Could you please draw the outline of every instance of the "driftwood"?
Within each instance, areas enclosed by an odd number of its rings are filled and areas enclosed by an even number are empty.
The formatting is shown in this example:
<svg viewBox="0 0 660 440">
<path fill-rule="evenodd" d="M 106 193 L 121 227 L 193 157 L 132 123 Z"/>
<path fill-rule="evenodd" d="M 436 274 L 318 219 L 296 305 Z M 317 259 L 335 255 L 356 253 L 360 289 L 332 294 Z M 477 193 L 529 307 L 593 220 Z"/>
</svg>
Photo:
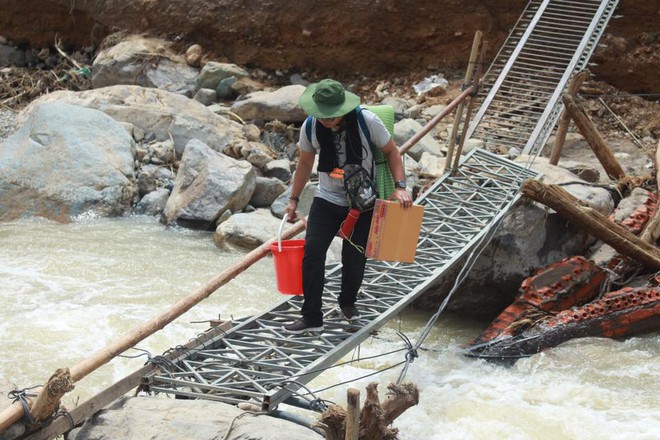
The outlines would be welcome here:
<svg viewBox="0 0 660 440">
<path fill-rule="evenodd" d="M 576 223 L 587 230 L 591 234 L 609 245 L 617 251 L 635 260 L 641 264 L 656 271 L 660 269 L 660 250 L 653 245 L 643 241 L 638 237 L 610 220 L 592 208 L 584 204 L 558 185 L 546 185 L 540 182 L 529 179 L 522 185 L 522 192 L 529 197 L 553 209 L 571 221 Z"/>
<path fill-rule="evenodd" d="M 59 409 L 62 396 L 75 388 L 68 368 L 60 368 L 52 375 L 44 387 L 42 392 L 40 392 L 30 410 L 32 418 L 37 421 L 45 420 Z"/>
<path fill-rule="evenodd" d="M 620 165 L 612 153 L 609 147 L 596 128 L 593 123 L 580 104 L 568 93 L 564 93 L 563 98 L 566 111 L 575 123 L 578 129 L 585 138 L 608 175 L 612 179 L 617 180 L 625 177 L 625 173 Z"/>
<path fill-rule="evenodd" d="M 564 110 L 560 118 L 556 132 L 554 145 L 548 162 L 553 165 L 557 165 L 559 161 L 562 152 L 571 118 L 567 110 Z M 567 89 L 567 94 L 571 96 L 575 95 L 584 81 L 590 76 L 590 72 L 587 70 L 583 70 L 573 77 Z"/>
<path fill-rule="evenodd" d="M 388 399 L 381 404 L 378 395 L 376 383 L 371 383 L 366 387 L 367 393 L 363 408 L 360 413 L 359 440 L 398 440 L 398 430 L 389 426 L 393 421 L 410 407 L 419 404 L 419 392 L 416 385 L 408 383 L 400 385 L 392 384 L 388 385 Z M 339 406 L 332 406 L 322 414 L 316 425 L 323 429 L 327 440 L 343 440 L 351 437 L 346 437 L 347 415 L 347 410 Z"/>
</svg>

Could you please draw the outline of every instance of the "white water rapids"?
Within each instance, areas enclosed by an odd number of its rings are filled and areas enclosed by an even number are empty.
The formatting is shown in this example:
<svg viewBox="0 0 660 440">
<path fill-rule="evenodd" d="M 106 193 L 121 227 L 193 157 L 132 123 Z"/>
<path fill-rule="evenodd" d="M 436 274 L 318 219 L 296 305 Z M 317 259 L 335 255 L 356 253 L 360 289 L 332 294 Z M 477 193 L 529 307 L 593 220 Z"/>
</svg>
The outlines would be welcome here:
<svg viewBox="0 0 660 440">
<path fill-rule="evenodd" d="M 243 253 L 217 250 L 210 234 L 162 227 L 155 219 L 134 217 L 122 219 L 84 219 L 65 225 L 39 220 L 0 223 L 0 334 L 1 345 L 0 376 L 22 388 L 43 384 L 58 367 L 70 367 L 155 316 L 241 258 Z M 461 347 L 488 325 L 442 314 L 405 376 L 420 388 L 420 404 L 408 410 L 394 422 L 403 439 L 635 439 L 660 439 L 660 334 L 639 336 L 622 341 L 595 338 L 574 340 L 506 367 L 462 356 Z M 138 345 L 156 356 L 172 346 L 182 344 L 208 327 L 208 319 L 248 316 L 267 309 L 282 299 L 275 286 L 271 257 L 262 260 L 161 331 Z M 388 384 L 396 381 L 401 371 L 400 367 L 355 380 L 403 361 L 403 351 L 328 370 L 308 385 L 311 390 L 320 390 L 338 383 L 346 383 L 319 393 L 320 397 L 344 405 L 347 387 L 358 388 L 364 398 L 367 383 L 378 382 L 382 400 Z M 396 333 L 399 329 L 414 342 L 434 310 L 409 310 L 361 345 L 359 354 L 362 358 L 401 349 L 403 345 Z M 63 402 L 69 409 L 143 365 L 146 357 L 119 358 L 80 381 Z M 125 355 L 137 355 L 142 352 L 130 349 Z M 357 350 L 346 359 L 358 356 Z"/>
</svg>

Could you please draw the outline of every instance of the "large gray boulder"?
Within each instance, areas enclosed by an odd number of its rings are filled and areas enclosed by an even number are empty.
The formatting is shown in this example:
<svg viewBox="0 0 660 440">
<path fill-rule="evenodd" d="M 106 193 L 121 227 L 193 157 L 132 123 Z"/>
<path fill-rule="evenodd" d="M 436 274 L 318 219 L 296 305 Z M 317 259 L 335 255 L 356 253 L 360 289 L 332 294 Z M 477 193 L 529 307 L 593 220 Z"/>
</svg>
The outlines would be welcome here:
<svg viewBox="0 0 660 440">
<path fill-rule="evenodd" d="M 157 140 L 163 141 L 172 139 L 177 155 L 181 155 L 186 144 L 192 139 L 197 139 L 219 152 L 234 140 L 244 138 L 242 125 L 214 113 L 198 102 L 177 94 L 158 89 L 124 85 L 117 85 L 82 92 L 58 91 L 42 96 L 25 108 L 17 118 L 19 123 L 27 117 L 34 107 L 44 102 L 62 102 L 96 109 L 102 111 L 118 121 L 131 123 L 146 133 L 153 133 Z"/>
<path fill-rule="evenodd" d="M 257 209 L 253 212 L 249 213 L 238 213 L 233 215 L 227 220 L 219 225 L 216 230 L 214 236 L 214 243 L 220 248 L 224 248 L 230 246 L 236 246 L 248 249 L 254 249 L 273 238 L 277 236 L 279 227 L 281 220 L 273 215 L 269 209 Z"/>
<path fill-rule="evenodd" d="M 429 153 L 437 157 L 443 156 L 440 144 L 435 140 L 431 134 L 426 134 L 406 153 L 417 161 L 420 161 L 423 153 Z M 394 129 L 394 140 L 397 145 L 402 145 L 416 134 L 422 130 L 423 126 L 415 120 L 411 119 L 403 119 L 395 124 Z"/>
<path fill-rule="evenodd" d="M 94 88 L 98 88 L 121 84 L 134 85 L 157 88 L 191 97 L 195 90 L 195 84 L 199 71 L 187 65 L 184 57 L 175 53 L 171 48 L 171 43 L 157 38 L 148 38 L 136 35 L 132 35 L 115 45 L 98 52 L 92 66 L 92 84 Z"/>
<path fill-rule="evenodd" d="M 274 91 L 261 91 L 250 93 L 244 100 L 238 101 L 232 105 L 230 110 L 245 120 L 261 120 L 270 121 L 277 120 L 283 122 L 298 122 L 302 121 L 306 118 L 306 114 L 299 105 L 298 100 L 306 88 L 301 85 L 290 85 L 278 89 Z"/>
<path fill-rule="evenodd" d="M 39 216 L 65 223 L 85 213 L 93 213 L 100 216 L 120 216 L 129 210 L 138 193 L 134 175 L 135 143 L 124 127 L 102 112 L 78 106 L 61 103 L 45 102 L 34 106 L 20 129 L 0 145 L 0 220 L 5 221 L 28 216 Z"/>
<path fill-rule="evenodd" d="M 166 224 L 174 223 L 184 226 L 199 229 L 211 230 L 215 228 L 215 223 L 225 211 L 239 212 L 247 205 L 253 194 L 256 186 L 256 173 L 251 165 L 247 162 L 234 159 L 213 150 L 203 143 L 197 140 L 191 140 L 186 146 L 175 182 L 174 188 L 168 200 L 164 213 Z"/>
</svg>

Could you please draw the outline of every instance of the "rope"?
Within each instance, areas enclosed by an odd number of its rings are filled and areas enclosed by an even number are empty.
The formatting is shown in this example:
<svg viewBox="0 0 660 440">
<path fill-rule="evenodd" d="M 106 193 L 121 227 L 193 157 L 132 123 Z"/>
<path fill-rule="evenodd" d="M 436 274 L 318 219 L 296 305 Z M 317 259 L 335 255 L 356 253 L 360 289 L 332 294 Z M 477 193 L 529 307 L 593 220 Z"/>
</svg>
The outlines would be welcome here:
<svg viewBox="0 0 660 440">
<path fill-rule="evenodd" d="M 359 380 L 376 375 L 397 367 L 407 362 L 403 361 L 388 367 L 360 376 L 356 377 L 352 379 L 341 382 L 319 389 L 314 392 L 318 393 L 340 386 L 352 383 Z"/>
<path fill-rule="evenodd" d="M 643 148 L 643 145 L 641 141 L 632 132 L 626 125 L 624 121 L 606 104 L 602 98 L 598 98 L 600 103 L 607 109 L 622 126 L 631 136 L 634 140 L 637 145 L 641 148 Z"/>
<path fill-rule="evenodd" d="M 397 353 L 406 350 L 405 360 L 390 366 L 370 373 L 337 383 L 312 391 L 305 385 L 293 379 L 282 381 L 280 385 L 295 384 L 307 391 L 304 395 L 296 391 L 288 389 L 292 394 L 304 399 L 309 403 L 310 408 L 318 412 L 322 412 L 326 410 L 327 406 L 322 399 L 317 397 L 311 400 L 305 399 L 305 396 L 314 396 L 318 393 L 370 377 L 412 362 L 418 357 L 417 350 L 406 335 L 399 331 L 395 332 L 404 342 L 406 347 L 371 356 L 354 358 L 346 362 L 338 363 L 326 368 L 312 370 L 293 377 L 300 377 L 314 373 L 318 373 L 354 362 L 372 359 Z M 359 350 L 360 346 L 355 349 Z"/>
<path fill-rule="evenodd" d="M 41 421 L 37 421 L 32 415 L 30 411 L 30 406 L 27 397 L 37 397 L 37 394 L 26 392 L 39 386 L 35 386 L 17 390 L 19 389 L 8 392 L 7 397 L 12 399 L 12 403 L 18 402 L 22 406 L 23 412 L 23 418 L 28 425 L 35 425 L 44 428 L 50 425 L 54 419 L 60 416 L 64 416 L 68 419 L 71 429 L 76 426 L 69 412 L 61 409 Z"/>
<path fill-rule="evenodd" d="M 132 356 L 126 355 L 118 355 L 118 357 L 133 359 L 143 356 L 147 356 L 147 361 L 145 364 L 151 363 L 163 369 L 169 373 L 171 373 L 174 371 L 185 371 L 179 367 L 179 366 L 163 355 L 152 356 L 150 352 L 146 350 L 132 347 L 132 349 L 143 353 Z M 191 352 L 195 351 L 199 351 L 197 350 L 185 350 Z M 173 348 L 169 350 L 177 349 L 178 348 Z"/>
<path fill-rule="evenodd" d="M 24 418 L 27 424 L 32 425 L 37 424 L 36 420 L 32 416 L 30 412 L 30 406 L 28 402 L 27 397 L 35 397 L 38 395 L 33 393 L 28 394 L 27 390 L 33 389 L 39 386 L 34 386 L 32 387 L 26 388 L 18 390 L 13 390 L 8 393 L 8 398 L 13 399 L 12 402 L 14 403 L 19 402 L 23 409 Z"/>
<path fill-rule="evenodd" d="M 289 390 L 292 394 L 301 398 L 307 401 L 310 406 L 310 408 L 318 412 L 324 412 L 328 407 L 325 403 L 326 401 L 320 398 L 315 396 L 315 392 L 309 389 L 306 385 L 294 380 L 287 380 L 282 382 L 283 385 L 289 384 L 293 384 L 297 385 L 301 388 L 305 389 L 308 392 L 305 394 L 301 394 L 293 390 Z M 308 395 L 315 397 L 314 399 L 307 399 L 304 397 Z M 327 401 L 333 404 L 334 402 Z"/>
</svg>

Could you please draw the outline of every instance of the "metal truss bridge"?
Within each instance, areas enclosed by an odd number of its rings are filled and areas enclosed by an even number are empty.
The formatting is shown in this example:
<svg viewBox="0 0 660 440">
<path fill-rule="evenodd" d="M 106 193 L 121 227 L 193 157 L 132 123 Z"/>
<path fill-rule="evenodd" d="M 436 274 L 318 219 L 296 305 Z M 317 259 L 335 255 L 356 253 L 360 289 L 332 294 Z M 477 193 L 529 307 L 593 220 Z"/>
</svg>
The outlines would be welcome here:
<svg viewBox="0 0 660 440">
<path fill-rule="evenodd" d="M 532 155 L 538 154 L 553 130 L 563 108 L 560 98 L 572 75 L 585 67 L 618 2 L 614 0 L 531 0 L 485 76 L 478 100 L 480 107 L 468 128 L 468 137 L 483 139 L 487 148 L 473 150 L 464 156 L 456 170 L 443 176 L 415 202 L 426 208 L 414 263 L 391 263 L 369 259 L 357 304 L 362 318 L 352 323 L 344 321 L 336 305 L 340 286 L 341 267 L 328 267 L 324 297 L 324 332 L 291 336 L 281 330 L 282 325 L 298 318 L 302 302 L 300 297 L 290 297 L 268 311 L 240 322 L 229 330 L 200 338 L 199 344 L 189 344 L 183 355 L 172 356 L 155 372 L 142 377 L 143 389 L 183 397 L 215 400 L 233 404 L 251 401 L 267 411 L 274 411 L 280 403 L 296 403 L 294 398 L 309 381 L 342 358 L 421 295 L 439 278 L 472 252 L 488 232 L 495 227 L 518 197 L 520 187 L 525 179 L 538 177 L 522 164 L 511 162 L 494 153 L 514 147 Z"/>
</svg>

